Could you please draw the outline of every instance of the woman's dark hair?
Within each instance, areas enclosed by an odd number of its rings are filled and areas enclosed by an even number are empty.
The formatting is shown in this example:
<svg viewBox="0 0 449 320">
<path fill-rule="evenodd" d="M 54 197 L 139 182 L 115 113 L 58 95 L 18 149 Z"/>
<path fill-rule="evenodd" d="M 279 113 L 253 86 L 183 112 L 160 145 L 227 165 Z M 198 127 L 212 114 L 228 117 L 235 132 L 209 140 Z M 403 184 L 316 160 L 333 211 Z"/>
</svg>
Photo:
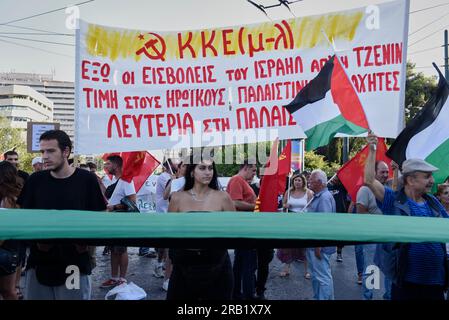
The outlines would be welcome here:
<svg viewBox="0 0 449 320">
<path fill-rule="evenodd" d="M 192 189 L 194 184 L 194 180 L 193 173 L 195 169 L 199 164 L 200 163 L 194 163 L 192 155 L 186 169 L 185 175 L 186 183 L 185 181 L 184 191 L 186 191 Z M 213 170 L 213 176 L 211 181 L 208 186 L 212 189 L 216 190 L 220 190 L 218 180 L 218 175 L 215 163 L 212 159 L 207 159 L 213 161 L 212 162 Z"/>
<path fill-rule="evenodd" d="M 17 174 L 17 170 L 15 166 L 7 161 L 0 161 L 0 200 L 5 199 L 10 202 L 15 203 L 16 198 L 18 197 L 21 191 L 23 184 L 22 180 Z"/>
</svg>

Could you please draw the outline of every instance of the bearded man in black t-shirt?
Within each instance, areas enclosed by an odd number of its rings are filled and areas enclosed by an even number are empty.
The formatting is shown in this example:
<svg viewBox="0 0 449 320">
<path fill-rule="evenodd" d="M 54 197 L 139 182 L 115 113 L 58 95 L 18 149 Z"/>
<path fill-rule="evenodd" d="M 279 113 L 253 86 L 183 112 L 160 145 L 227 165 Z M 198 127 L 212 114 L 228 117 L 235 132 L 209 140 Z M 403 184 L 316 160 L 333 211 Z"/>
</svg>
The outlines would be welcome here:
<svg viewBox="0 0 449 320">
<path fill-rule="evenodd" d="M 17 202 L 22 208 L 29 209 L 82 210 L 93 211 L 102 211 L 106 209 L 106 204 L 95 176 L 88 171 L 69 166 L 68 159 L 72 146 L 70 139 L 66 133 L 60 130 L 51 130 L 42 134 L 40 138 L 40 149 L 46 170 L 34 173 L 27 181 Z M 34 243 L 31 247 L 27 268 L 25 296 L 26 299 L 53 300 L 68 300 L 72 299 L 81 300 L 89 300 L 91 296 L 91 283 L 90 276 L 92 267 L 89 257 L 87 245 L 73 244 L 67 243 L 63 244 L 46 242 L 47 243 Z M 66 287 L 66 281 L 74 267 L 77 267 L 80 273 L 79 290 Z"/>
</svg>

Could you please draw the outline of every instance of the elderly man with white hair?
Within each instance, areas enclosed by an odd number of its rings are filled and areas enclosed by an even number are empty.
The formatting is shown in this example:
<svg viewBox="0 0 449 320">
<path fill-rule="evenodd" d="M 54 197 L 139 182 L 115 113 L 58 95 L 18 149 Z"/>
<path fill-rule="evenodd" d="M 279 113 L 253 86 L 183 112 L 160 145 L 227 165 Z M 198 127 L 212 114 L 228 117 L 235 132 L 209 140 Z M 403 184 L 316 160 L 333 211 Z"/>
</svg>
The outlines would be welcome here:
<svg viewBox="0 0 449 320">
<path fill-rule="evenodd" d="M 333 280 L 331 271 L 330 260 L 331 255 L 336 252 L 336 247 L 319 247 L 315 248 L 307 248 L 307 258 L 311 270 L 312 278 L 312 286 L 315 300 L 334 300 L 334 295 Z M 308 208 L 308 212 L 322 212 L 336 213 L 336 204 L 334 199 L 327 187 L 327 175 L 321 170 L 317 169 L 317 170 L 312 171 L 309 181 L 309 187 L 314 192 L 314 196 Z"/>
</svg>

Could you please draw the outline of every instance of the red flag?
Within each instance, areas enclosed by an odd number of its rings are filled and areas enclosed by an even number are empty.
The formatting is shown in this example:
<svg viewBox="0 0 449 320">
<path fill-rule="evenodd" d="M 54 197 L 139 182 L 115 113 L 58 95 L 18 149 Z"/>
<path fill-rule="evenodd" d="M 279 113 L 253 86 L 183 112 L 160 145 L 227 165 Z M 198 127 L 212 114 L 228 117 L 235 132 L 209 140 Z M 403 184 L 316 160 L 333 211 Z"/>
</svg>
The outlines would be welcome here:
<svg viewBox="0 0 449 320">
<path fill-rule="evenodd" d="M 256 206 L 254 211 L 259 212 L 276 212 L 278 207 L 278 193 L 272 189 L 277 189 L 279 184 L 278 177 L 277 148 L 278 150 L 278 138 L 273 143 L 269 159 L 265 167 L 264 176 L 262 177 L 260 190 L 258 198 L 256 202 Z"/>
<path fill-rule="evenodd" d="M 121 178 L 125 181 L 129 182 L 133 181 L 135 188 L 136 193 L 138 192 L 148 178 L 161 163 L 155 158 L 147 151 L 139 151 L 137 152 L 108 153 L 107 153 L 102 156 L 102 160 L 106 161 L 108 157 L 113 155 L 117 155 L 121 157 L 123 161 L 122 174 Z M 105 170 L 109 177 L 112 181 L 112 175 Z"/>
<path fill-rule="evenodd" d="M 364 183 L 364 170 L 366 159 L 368 155 L 368 146 L 365 146 L 360 152 L 349 161 L 343 165 L 341 169 L 336 173 L 339 179 L 345 187 L 351 197 L 352 201 L 356 201 L 357 192 Z M 391 163 L 391 159 L 386 156 L 387 147 L 383 138 L 378 139 L 376 155 L 376 161 L 384 161 L 388 166 L 390 170 L 390 179 L 393 175 L 392 170 L 390 163 Z"/>
<path fill-rule="evenodd" d="M 145 155 L 144 160 L 141 166 L 139 171 L 137 173 L 133 178 L 136 194 L 140 190 L 143 185 L 148 178 L 160 164 L 161 163 L 148 152 L 146 152 Z"/>
<path fill-rule="evenodd" d="M 268 212 L 277 212 L 278 204 L 278 195 L 283 193 L 285 191 L 286 183 L 286 179 L 291 167 L 291 142 L 289 141 L 278 158 L 277 155 L 278 140 L 276 139 L 272 147 L 270 154 L 269 161 L 267 162 L 265 174 L 262 179 L 259 197 L 256 202 L 256 206 L 255 211 Z M 276 163 L 275 165 L 271 166 L 272 163 Z"/>
<path fill-rule="evenodd" d="M 287 176 L 290 172 L 291 168 L 291 142 L 289 139 L 286 145 L 281 153 L 279 157 L 278 166 L 278 194 L 285 193 L 286 181 Z"/>
<path fill-rule="evenodd" d="M 143 163 L 145 159 L 145 151 L 135 151 L 133 152 L 123 152 L 121 155 L 123 162 L 122 174 L 121 179 L 129 183 L 132 181 L 133 177 L 139 173 Z"/>
</svg>

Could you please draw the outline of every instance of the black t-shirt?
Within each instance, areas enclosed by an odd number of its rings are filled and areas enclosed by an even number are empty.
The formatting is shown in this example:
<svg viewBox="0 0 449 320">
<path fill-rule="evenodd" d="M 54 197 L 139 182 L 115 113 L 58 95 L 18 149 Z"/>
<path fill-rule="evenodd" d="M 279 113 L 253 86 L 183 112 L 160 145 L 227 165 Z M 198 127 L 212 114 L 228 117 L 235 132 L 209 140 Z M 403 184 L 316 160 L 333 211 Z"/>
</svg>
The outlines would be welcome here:
<svg viewBox="0 0 449 320">
<path fill-rule="evenodd" d="M 74 210 L 102 211 L 106 209 L 106 204 L 95 175 L 85 170 L 78 169 L 68 178 L 60 179 L 54 178 L 48 170 L 37 172 L 30 176 L 21 192 L 17 202 L 23 209 L 41 209 Z M 37 244 L 31 246 L 27 268 L 35 268 L 39 283 L 50 286 L 64 285 L 67 275 L 65 272 L 67 265 L 76 265 L 83 274 L 91 274 L 91 266 L 88 253 L 86 252 L 80 254 L 77 252 L 74 244 L 55 244 L 48 252 L 44 252 L 37 249 Z"/>
<path fill-rule="evenodd" d="M 336 212 L 340 213 L 344 213 L 348 212 L 350 202 L 348 197 L 348 193 L 345 187 L 340 183 L 339 184 L 333 185 L 328 185 L 328 189 L 332 194 L 336 203 Z"/>
<path fill-rule="evenodd" d="M 21 178 L 23 179 L 23 183 L 24 183 L 28 180 L 29 176 L 30 175 L 26 172 L 21 170 L 18 170 L 17 175 Z"/>
</svg>

